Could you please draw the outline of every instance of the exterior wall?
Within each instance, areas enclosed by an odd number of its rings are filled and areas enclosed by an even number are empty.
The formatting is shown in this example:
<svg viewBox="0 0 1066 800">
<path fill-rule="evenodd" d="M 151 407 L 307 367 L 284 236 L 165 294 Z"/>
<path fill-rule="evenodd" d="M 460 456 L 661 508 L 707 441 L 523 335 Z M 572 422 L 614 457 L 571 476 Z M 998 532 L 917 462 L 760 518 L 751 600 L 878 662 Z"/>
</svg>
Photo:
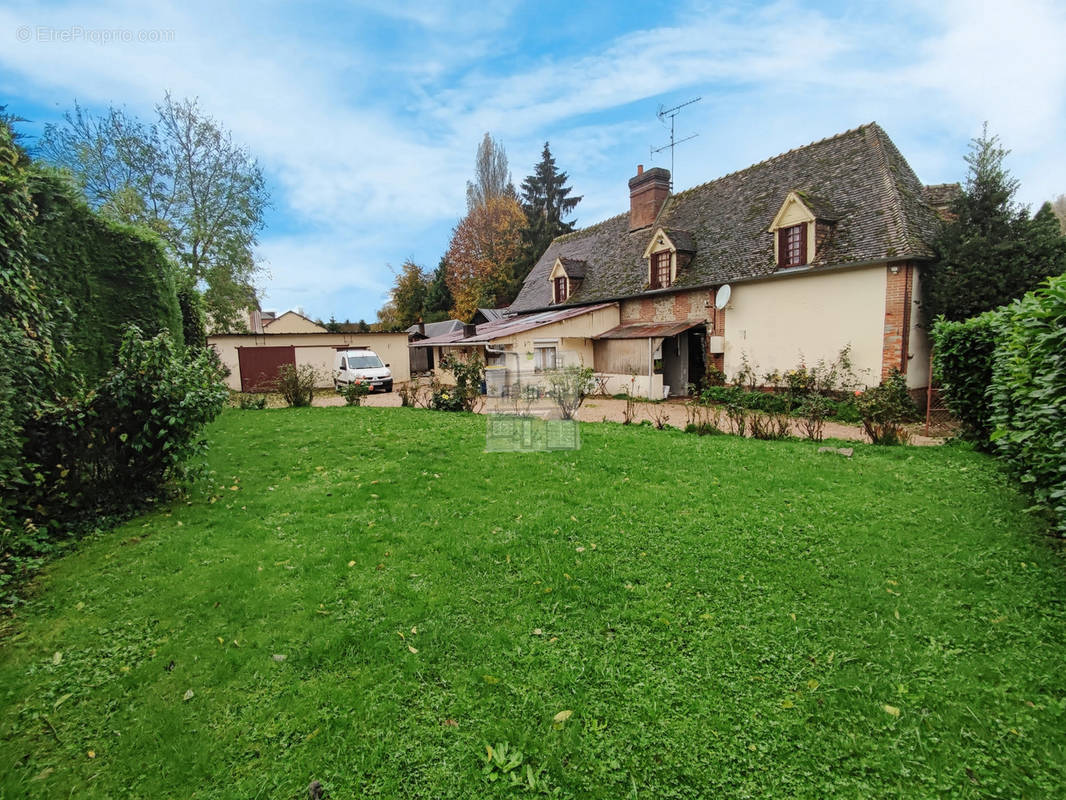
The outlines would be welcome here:
<svg viewBox="0 0 1066 800">
<path fill-rule="evenodd" d="M 622 301 L 620 313 L 622 323 L 650 322 L 669 322 L 687 320 L 695 322 L 707 322 L 713 313 L 713 290 L 697 290 L 656 296 L 630 299 Z"/>
<path fill-rule="evenodd" d="M 928 323 L 924 318 L 921 307 L 920 278 L 920 270 L 915 267 L 912 287 L 909 347 L 909 361 L 907 371 L 907 387 L 915 390 L 929 386 L 930 353 L 931 343 L 927 328 Z"/>
<path fill-rule="evenodd" d="M 325 387 L 333 386 L 333 355 L 338 347 L 366 347 L 377 353 L 384 363 L 389 364 L 395 384 L 408 381 L 410 377 L 408 338 L 406 333 L 335 334 L 329 333 L 294 333 L 296 334 L 224 335 L 208 337 L 208 344 L 216 350 L 222 363 L 230 372 L 227 382 L 228 387 L 237 392 L 241 388 L 237 347 L 295 346 L 296 365 L 310 364 L 323 375 L 318 385 Z"/>
<path fill-rule="evenodd" d="M 264 327 L 264 332 L 268 335 L 303 333 L 326 333 L 325 328 L 302 316 L 293 312 L 286 312 Z"/>
<path fill-rule="evenodd" d="M 730 378 L 738 371 L 745 353 L 760 374 L 793 369 L 802 361 L 808 364 L 835 359 L 843 347 L 850 343 L 855 371 L 860 380 L 868 384 L 878 384 L 882 371 L 884 337 L 886 266 L 879 266 L 796 276 L 765 281 L 734 284 L 727 309 L 729 326 L 725 338 L 724 371 Z"/>
<path fill-rule="evenodd" d="M 909 337 L 911 329 L 912 305 L 912 296 L 914 269 L 910 264 L 897 264 L 889 267 L 886 271 L 883 343 L 881 380 L 888 378 L 895 369 L 906 374 L 909 364 Z"/>
</svg>

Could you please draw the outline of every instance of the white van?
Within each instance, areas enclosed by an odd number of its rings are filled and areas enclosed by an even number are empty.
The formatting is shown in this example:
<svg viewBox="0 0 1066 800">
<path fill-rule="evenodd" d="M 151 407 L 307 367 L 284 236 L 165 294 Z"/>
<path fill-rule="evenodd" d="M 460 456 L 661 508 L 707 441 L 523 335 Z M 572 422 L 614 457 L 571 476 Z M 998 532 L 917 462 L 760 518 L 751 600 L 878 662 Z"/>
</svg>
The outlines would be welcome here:
<svg viewBox="0 0 1066 800">
<path fill-rule="evenodd" d="M 389 365 L 383 363 L 375 352 L 366 348 L 352 348 L 337 351 L 334 375 L 335 388 L 340 391 L 342 387 L 354 382 L 361 382 L 367 385 L 371 392 L 392 392 L 393 380 Z"/>
</svg>

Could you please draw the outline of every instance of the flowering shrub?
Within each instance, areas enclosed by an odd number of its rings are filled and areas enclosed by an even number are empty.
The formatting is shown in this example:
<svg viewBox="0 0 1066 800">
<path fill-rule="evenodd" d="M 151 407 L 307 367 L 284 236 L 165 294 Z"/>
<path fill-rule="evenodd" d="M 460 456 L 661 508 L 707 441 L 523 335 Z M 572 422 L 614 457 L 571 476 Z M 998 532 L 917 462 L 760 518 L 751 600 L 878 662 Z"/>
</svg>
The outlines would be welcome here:
<svg viewBox="0 0 1066 800">
<path fill-rule="evenodd" d="M 360 406 L 363 400 L 369 393 L 369 387 L 365 382 L 358 380 L 350 382 L 340 390 L 340 393 L 345 400 L 347 406 Z"/>
<path fill-rule="evenodd" d="M 477 410 L 481 400 L 481 385 L 484 375 L 484 363 L 480 355 L 476 353 L 463 359 L 450 355 L 443 357 L 440 362 L 440 367 L 451 372 L 456 382 L 455 387 L 447 387 L 437 384 L 433 387 L 431 403 L 431 408 L 439 410 L 458 411 L 463 410 L 471 412 Z"/>
</svg>

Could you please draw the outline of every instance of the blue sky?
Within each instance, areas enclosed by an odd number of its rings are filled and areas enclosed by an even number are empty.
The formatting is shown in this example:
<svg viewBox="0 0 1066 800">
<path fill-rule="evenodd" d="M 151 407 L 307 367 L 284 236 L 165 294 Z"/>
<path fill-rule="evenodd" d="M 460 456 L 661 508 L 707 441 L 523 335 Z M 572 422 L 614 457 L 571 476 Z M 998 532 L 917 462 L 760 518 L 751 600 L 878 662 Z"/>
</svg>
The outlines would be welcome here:
<svg viewBox="0 0 1066 800">
<path fill-rule="evenodd" d="M 92 110 L 114 103 L 146 118 L 165 92 L 195 98 L 260 160 L 274 200 L 258 251 L 267 270 L 259 283 L 265 309 L 302 308 L 311 317 L 372 320 L 405 258 L 435 268 L 465 207 L 465 182 L 471 177 L 477 143 L 488 130 L 506 147 L 516 186 L 531 170 L 546 139 L 582 201 L 575 214 L 582 227 L 627 209 L 627 182 L 639 164 L 669 167 L 669 154 L 649 155 L 669 138 L 655 111 L 700 96 L 678 119 L 678 137 L 699 133 L 677 149 L 675 186 L 685 189 L 798 146 L 875 120 L 882 125 L 926 184 L 962 180 L 967 144 L 986 120 L 1012 151 L 1007 165 L 1021 182 L 1020 201 L 1034 205 L 1066 192 L 1066 4 L 1041 0 L 990 2 L 707 3 L 456 2 L 152 2 L 8 3 L 0 9 L 0 103 L 32 122 L 23 128 L 32 135 L 78 102 Z"/>
</svg>

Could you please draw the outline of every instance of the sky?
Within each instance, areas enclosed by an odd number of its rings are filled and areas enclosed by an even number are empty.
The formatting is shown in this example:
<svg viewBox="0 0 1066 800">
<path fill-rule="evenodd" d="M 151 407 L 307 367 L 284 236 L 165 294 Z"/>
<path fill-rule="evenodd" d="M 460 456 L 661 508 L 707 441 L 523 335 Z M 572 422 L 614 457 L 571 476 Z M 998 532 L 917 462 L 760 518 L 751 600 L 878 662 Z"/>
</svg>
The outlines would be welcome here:
<svg viewBox="0 0 1066 800">
<path fill-rule="evenodd" d="M 24 2 L 7 0 L 0 9 L 0 106 L 30 121 L 20 127 L 30 141 L 77 102 L 92 112 L 114 105 L 147 120 L 165 93 L 194 99 L 258 160 L 273 198 L 256 251 L 265 269 L 257 284 L 264 310 L 302 309 L 310 318 L 373 321 L 405 259 L 435 269 L 465 208 L 465 185 L 473 176 L 476 147 L 486 131 L 504 146 L 516 186 L 534 168 L 546 140 L 580 201 L 573 216 L 580 228 L 628 210 L 627 182 L 639 165 L 670 167 L 670 152 L 651 153 L 670 139 L 656 112 L 696 99 L 676 116 L 676 138 L 691 137 L 675 148 L 675 190 L 681 190 L 871 121 L 880 123 L 924 183 L 963 181 L 968 144 L 985 122 L 1011 151 L 1006 166 L 1020 182 L 1018 200 L 1034 208 L 1066 191 L 1066 3 L 1045 0 L 908 2 L 606 2 L 411 0 L 328 2 Z"/>
</svg>

